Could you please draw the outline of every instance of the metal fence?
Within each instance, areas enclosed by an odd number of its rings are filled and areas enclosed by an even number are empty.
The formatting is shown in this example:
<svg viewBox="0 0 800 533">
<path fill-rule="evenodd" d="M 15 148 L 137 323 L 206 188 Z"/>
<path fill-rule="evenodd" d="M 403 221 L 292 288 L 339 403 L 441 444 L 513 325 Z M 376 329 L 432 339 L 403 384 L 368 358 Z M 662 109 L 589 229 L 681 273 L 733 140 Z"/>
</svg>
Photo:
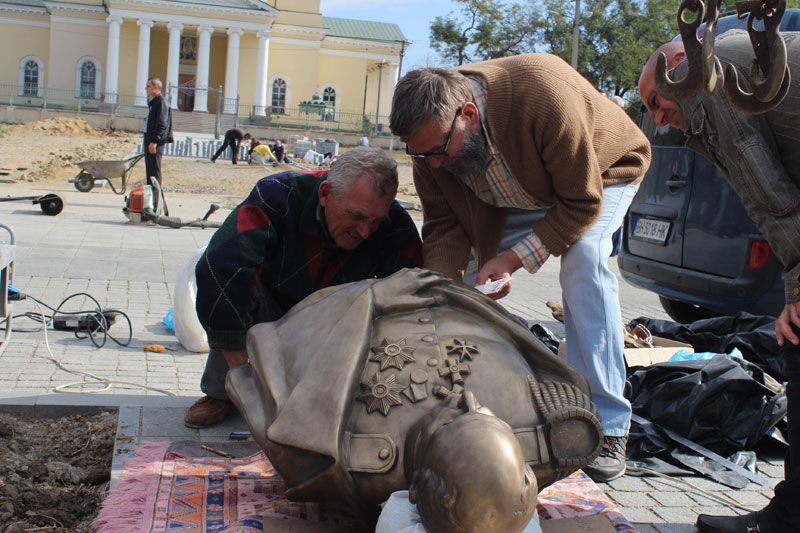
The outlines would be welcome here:
<svg viewBox="0 0 800 533">
<path fill-rule="evenodd" d="M 263 113 L 258 113 L 257 106 L 249 104 L 240 104 L 238 113 L 243 124 L 262 125 L 267 124 L 281 127 L 307 129 L 311 128 L 325 131 L 351 133 L 359 133 L 383 135 L 390 135 L 388 126 L 390 118 L 384 114 L 376 117 L 375 113 L 365 114 L 360 111 L 342 110 L 332 113 L 309 113 L 301 111 L 301 106 L 284 106 L 277 110 L 272 107 L 267 107 Z"/>
<path fill-rule="evenodd" d="M 259 109 L 256 105 L 219 98 L 230 108 L 237 107 L 234 113 L 225 113 L 223 117 L 238 116 L 238 125 L 261 126 L 270 126 L 303 129 L 316 129 L 325 131 L 349 133 L 360 133 L 372 135 L 390 135 L 388 116 L 349 110 L 341 110 L 331 114 L 307 113 L 301 112 L 300 107 L 284 107 L 279 110 L 268 107 Z M 49 87 L 43 87 L 40 95 L 24 95 L 24 87 L 16 84 L 0 84 L 0 105 L 79 111 L 112 113 L 121 116 L 144 116 L 147 112 L 146 105 L 137 104 L 137 95 L 118 93 L 114 104 L 105 104 L 103 98 L 82 98 L 80 90 Z M 208 108 L 212 113 L 218 106 L 217 95 L 209 94 Z"/>
</svg>

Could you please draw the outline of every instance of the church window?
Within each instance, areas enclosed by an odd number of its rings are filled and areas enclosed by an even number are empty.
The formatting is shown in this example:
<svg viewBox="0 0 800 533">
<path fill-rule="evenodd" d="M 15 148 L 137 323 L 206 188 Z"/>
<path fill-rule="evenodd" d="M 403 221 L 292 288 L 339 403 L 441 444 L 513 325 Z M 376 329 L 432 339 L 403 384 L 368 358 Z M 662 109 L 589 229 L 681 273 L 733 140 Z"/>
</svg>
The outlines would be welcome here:
<svg viewBox="0 0 800 533">
<path fill-rule="evenodd" d="M 286 82 L 281 78 L 273 80 L 272 87 L 271 110 L 272 113 L 281 114 L 285 113 L 286 105 Z"/>
<path fill-rule="evenodd" d="M 33 60 L 29 60 L 24 64 L 23 85 L 23 95 L 28 96 L 38 96 L 39 92 L 39 81 L 40 71 L 38 63 Z"/>
</svg>

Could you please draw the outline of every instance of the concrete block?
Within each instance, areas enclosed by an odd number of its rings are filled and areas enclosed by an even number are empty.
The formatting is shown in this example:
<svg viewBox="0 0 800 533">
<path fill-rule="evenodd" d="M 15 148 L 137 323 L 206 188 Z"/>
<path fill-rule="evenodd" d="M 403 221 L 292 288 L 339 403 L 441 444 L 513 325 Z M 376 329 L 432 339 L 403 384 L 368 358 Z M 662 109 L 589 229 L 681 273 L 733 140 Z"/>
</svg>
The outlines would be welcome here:
<svg viewBox="0 0 800 533">
<path fill-rule="evenodd" d="M 657 505 L 657 501 L 652 498 L 648 493 L 642 492 L 631 492 L 615 491 L 610 493 L 612 499 L 621 506 L 625 507 L 648 508 Z"/>
<path fill-rule="evenodd" d="M 688 507 L 696 503 L 688 495 L 682 492 L 651 492 L 650 496 L 665 507 Z"/>
</svg>

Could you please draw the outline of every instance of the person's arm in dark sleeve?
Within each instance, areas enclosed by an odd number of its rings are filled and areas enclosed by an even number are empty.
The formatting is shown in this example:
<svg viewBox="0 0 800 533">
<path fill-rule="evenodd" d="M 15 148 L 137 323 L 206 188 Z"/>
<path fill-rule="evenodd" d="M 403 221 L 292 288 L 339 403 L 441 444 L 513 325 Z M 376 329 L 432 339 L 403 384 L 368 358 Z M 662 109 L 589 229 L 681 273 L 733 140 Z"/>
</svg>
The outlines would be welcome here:
<svg viewBox="0 0 800 533">
<path fill-rule="evenodd" d="M 246 329 L 251 325 L 248 313 L 253 288 L 258 281 L 260 271 L 270 261 L 278 240 L 278 234 L 269 215 L 276 213 L 267 204 L 269 193 L 265 184 L 260 182 L 247 199 L 232 212 L 214 235 L 196 267 L 197 296 L 196 307 L 198 318 L 208 334 L 209 344 L 213 347 L 232 349 L 245 347 Z"/>
</svg>

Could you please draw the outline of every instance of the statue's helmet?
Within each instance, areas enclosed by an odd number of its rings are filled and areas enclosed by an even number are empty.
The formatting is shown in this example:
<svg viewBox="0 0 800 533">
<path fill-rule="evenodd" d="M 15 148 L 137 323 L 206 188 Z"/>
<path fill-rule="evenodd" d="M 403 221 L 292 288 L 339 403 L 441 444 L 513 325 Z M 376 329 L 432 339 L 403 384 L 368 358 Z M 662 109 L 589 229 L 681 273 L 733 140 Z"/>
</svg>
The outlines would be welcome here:
<svg viewBox="0 0 800 533">
<path fill-rule="evenodd" d="M 415 431 L 410 432 L 406 448 L 405 470 L 410 482 L 409 493 L 411 502 L 415 503 L 424 526 L 429 533 L 450 532 L 521 532 L 535 513 L 537 490 L 536 478 L 525 462 L 521 447 L 510 426 L 492 414 L 490 410 L 478 405 L 472 393 L 467 391 L 462 396 L 456 409 L 444 406 L 432 412 L 421 420 Z"/>
</svg>

